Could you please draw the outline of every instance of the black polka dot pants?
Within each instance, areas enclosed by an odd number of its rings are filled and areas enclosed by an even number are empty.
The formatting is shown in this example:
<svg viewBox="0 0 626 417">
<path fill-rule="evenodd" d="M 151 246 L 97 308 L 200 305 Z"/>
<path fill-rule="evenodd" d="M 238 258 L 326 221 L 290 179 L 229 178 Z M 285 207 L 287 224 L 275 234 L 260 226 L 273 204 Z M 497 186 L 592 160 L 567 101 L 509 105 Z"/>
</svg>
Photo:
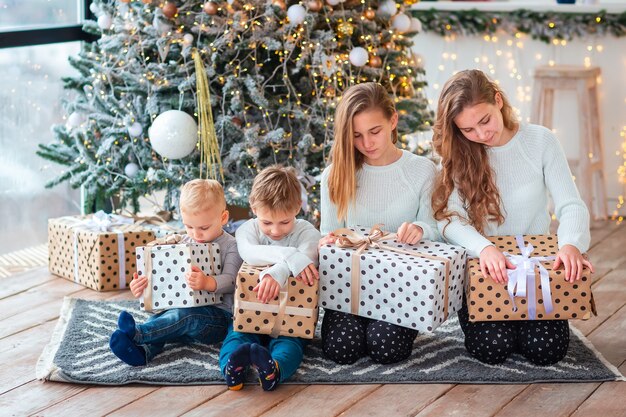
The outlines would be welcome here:
<svg viewBox="0 0 626 417">
<path fill-rule="evenodd" d="M 413 342 L 418 332 L 414 330 L 384 322 L 326 309 L 321 328 L 323 352 L 328 358 L 340 364 L 351 364 L 368 354 L 375 363 L 387 364 L 399 362 L 409 357 L 412 351 Z"/>
<path fill-rule="evenodd" d="M 490 364 L 498 364 L 504 362 L 511 353 L 520 353 L 533 363 L 537 365 L 549 365 L 557 363 L 565 357 L 569 344 L 569 326 L 567 320 L 544 320 L 510 321 L 470 322 L 466 303 L 464 298 L 462 307 L 458 313 L 459 321 L 465 336 L 465 347 L 471 355 L 482 362 Z"/>
</svg>

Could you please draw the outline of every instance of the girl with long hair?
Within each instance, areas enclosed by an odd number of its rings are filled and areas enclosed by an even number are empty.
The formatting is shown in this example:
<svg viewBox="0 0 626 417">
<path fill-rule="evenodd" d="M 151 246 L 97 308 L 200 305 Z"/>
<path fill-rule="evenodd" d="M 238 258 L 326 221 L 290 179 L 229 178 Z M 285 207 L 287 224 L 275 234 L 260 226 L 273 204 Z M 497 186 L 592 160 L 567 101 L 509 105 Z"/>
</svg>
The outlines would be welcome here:
<svg viewBox="0 0 626 417">
<path fill-rule="evenodd" d="M 559 248 L 553 268 L 565 267 L 565 280 L 571 282 L 580 279 L 583 267 L 593 267 L 581 254 L 589 248 L 590 239 L 588 210 L 578 193 L 561 146 L 551 131 L 542 126 L 519 123 L 505 95 L 498 85 L 479 70 L 466 70 L 458 73 L 449 79 L 443 88 L 439 99 L 433 139 L 434 148 L 442 160 L 442 169 L 437 178 L 432 197 L 432 208 L 440 231 L 445 239 L 466 248 L 470 255 L 479 257 L 481 272 L 501 285 L 507 281 L 506 270 L 515 268 L 485 236 L 532 234 L 549 234 L 550 219 L 548 193 L 552 196 L 559 225 L 557 231 Z M 492 364 L 501 363 L 513 352 L 519 352 L 535 364 L 546 365 L 558 362 L 566 355 L 569 341 L 569 328 L 566 320 L 481 322 L 469 323 L 465 300 L 459 316 L 467 350 L 480 361 Z"/>
<path fill-rule="evenodd" d="M 344 93 L 336 110 L 334 126 L 335 133 L 331 156 L 331 164 L 323 171 L 321 185 L 321 233 L 326 236 L 320 241 L 320 245 L 334 242 L 335 238 L 332 232 L 338 228 L 357 225 L 367 227 L 382 223 L 387 231 L 397 231 L 397 240 L 403 243 L 415 244 L 422 239 L 436 240 L 440 237 L 430 209 L 431 190 L 437 167 L 429 160 L 396 147 L 398 117 L 393 100 L 382 85 L 372 82 L 352 86 Z M 349 364 L 368 354 L 377 363 L 393 363 L 406 359 L 410 354 L 417 331 L 392 324 L 331 310 L 326 310 L 322 326 L 323 350 L 327 357 L 341 364 Z"/>
</svg>

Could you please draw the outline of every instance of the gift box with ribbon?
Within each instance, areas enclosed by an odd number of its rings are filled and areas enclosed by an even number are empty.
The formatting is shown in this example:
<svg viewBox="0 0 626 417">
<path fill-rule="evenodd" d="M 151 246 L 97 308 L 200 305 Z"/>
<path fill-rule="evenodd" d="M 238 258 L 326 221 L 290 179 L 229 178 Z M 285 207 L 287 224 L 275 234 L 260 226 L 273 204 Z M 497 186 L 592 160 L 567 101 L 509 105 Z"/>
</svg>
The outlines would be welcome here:
<svg viewBox="0 0 626 417">
<path fill-rule="evenodd" d="M 215 275 L 221 273 L 221 260 L 219 244 L 213 243 L 180 243 L 175 240 L 180 235 L 173 235 L 165 239 L 175 239 L 163 244 L 158 240 L 151 245 L 136 248 L 137 268 L 138 274 L 148 277 L 148 285 L 140 298 L 140 308 L 146 311 L 157 311 L 175 308 L 187 308 L 222 303 L 223 295 L 201 290 L 193 290 L 187 285 L 186 276 L 193 266 L 199 267 L 205 275 Z"/>
<path fill-rule="evenodd" d="M 596 312 L 591 289 L 592 278 L 590 270 L 584 268 L 581 280 L 570 283 L 565 280 L 565 272 L 563 268 L 555 271 L 552 267 L 558 248 L 557 236 L 549 235 L 528 235 L 524 236 L 501 236 L 488 238 L 509 260 L 516 268 L 507 271 L 508 279 L 507 284 L 500 284 L 482 275 L 478 258 L 468 260 L 467 300 L 470 321 L 531 320 L 574 319 L 587 319 Z"/>
<path fill-rule="evenodd" d="M 359 227 L 335 230 L 334 234 L 340 236 L 334 245 L 326 245 L 320 248 L 320 306 L 329 309 L 358 315 L 422 331 L 432 331 L 445 321 L 449 314 L 461 308 L 467 251 L 460 247 L 438 242 L 422 241 L 416 245 L 400 244 L 395 239 L 395 234 L 383 232 L 378 225 L 371 229 Z"/>
<path fill-rule="evenodd" d="M 48 226 L 49 271 L 52 273 L 98 291 L 126 289 L 136 267 L 134 254 L 136 246 L 141 246 L 154 239 L 154 234 L 134 222 L 133 218 L 108 214 L 101 211 L 89 216 L 71 216 L 49 219 Z"/>
<path fill-rule="evenodd" d="M 236 331 L 261 334 L 267 334 L 272 337 L 283 336 L 298 337 L 312 339 L 318 318 L 318 281 L 312 287 L 293 277 L 289 277 L 286 284 L 281 290 L 278 298 L 266 304 L 259 301 L 256 294 L 253 290 L 259 281 L 259 275 L 267 266 L 259 267 L 243 263 L 238 274 L 236 285 L 234 307 L 234 321 L 233 326 Z"/>
</svg>

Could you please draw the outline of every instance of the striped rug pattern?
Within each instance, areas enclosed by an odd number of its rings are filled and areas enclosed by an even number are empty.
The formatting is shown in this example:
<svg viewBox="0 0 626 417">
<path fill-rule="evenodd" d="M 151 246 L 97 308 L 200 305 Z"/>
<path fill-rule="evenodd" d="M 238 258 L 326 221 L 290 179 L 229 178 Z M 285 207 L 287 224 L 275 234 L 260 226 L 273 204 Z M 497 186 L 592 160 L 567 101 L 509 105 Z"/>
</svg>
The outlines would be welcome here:
<svg viewBox="0 0 626 417">
<path fill-rule="evenodd" d="M 48 253 L 47 244 L 43 244 L 0 255 L 0 278 L 3 278 L 32 269 L 48 265 Z"/>
<path fill-rule="evenodd" d="M 455 315 L 433 333 L 422 333 L 416 338 L 412 355 L 404 362 L 391 365 L 381 365 L 364 358 L 351 365 L 339 365 L 325 358 L 321 350 L 319 335 L 305 348 L 305 358 L 300 368 L 289 382 L 307 384 L 412 383 L 511 383 L 609 381 L 623 378 L 617 369 L 604 360 L 585 337 L 573 328 L 568 354 L 565 359 L 556 365 L 544 367 L 534 366 L 519 355 L 514 355 L 501 365 L 489 365 L 481 363 L 468 355 L 463 344 L 463 336 Z M 223 378 L 218 368 L 219 346 L 171 344 L 147 366 L 133 367 L 126 365 L 111 353 L 108 347 L 109 336 L 117 327 L 117 318 L 122 309 L 131 312 L 140 323 L 150 316 L 139 310 L 137 301 L 95 301 L 65 298 L 60 318 L 50 343 L 46 347 L 37 365 L 37 375 L 39 379 L 94 384 L 116 385 L 136 382 L 148 384 L 171 385 L 198 384 L 223 384 Z M 250 380 L 254 382 L 254 375 L 251 371 Z"/>
</svg>

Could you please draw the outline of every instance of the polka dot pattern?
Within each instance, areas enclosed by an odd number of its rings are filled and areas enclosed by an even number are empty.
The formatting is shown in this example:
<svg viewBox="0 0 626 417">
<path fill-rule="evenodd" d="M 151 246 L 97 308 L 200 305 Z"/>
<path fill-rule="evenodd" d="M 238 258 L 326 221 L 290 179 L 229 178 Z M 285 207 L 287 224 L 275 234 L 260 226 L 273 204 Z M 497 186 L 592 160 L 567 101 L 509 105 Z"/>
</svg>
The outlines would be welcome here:
<svg viewBox="0 0 626 417">
<path fill-rule="evenodd" d="M 415 330 L 432 331 L 445 321 L 444 306 L 447 290 L 448 315 L 460 308 L 464 284 L 466 252 L 463 248 L 438 242 L 423 241 L 418 245 L 403 245 L 394 240 L 383 240 L 381 244 L 413 252 L 450 259 L 450 274 L 447 289 L 445 285 L 445 262 L 393 252 L 389 250 L 369 248 L 360 255 L 359 276 L 359 316 L 382 321 Z M 352 258 L 356 250 L 328 245 L 320 248 L 320 306 L 327 309 L 351 314 Z M 356 227 L 357 234 L 366 235 L 369 229 Z"/>
<path fill-rule="evenodd" d="M 118 234 L 114 232 L 95 232 L 79 226 L 72 228 L 79 221 L 84 220 L 88 216 L 69 216 L 48 220 L 48 230 L 49 269 L 51 273 L 75 282 L 75 232 L 77 237 L 78 257 L 78 283 L 86 287 L 99 291 L 120 290 L 120 278 L 125 282 L 123 288 L 128 288 L 129 283 L 136 268 L 135 257 L 135 248 L 154 240 L 154 234 L 138 225 L 123 225 L 115 228 L 124 232 L 124 253 L 119 255 L 118 244 Z M 124 259 L 124 276 L 120 277 L 120 269 L 119 262 Z"/>
<path fill-rule="evenodd" d="M 172 245 L 161 245 L 153 246 L 150 253 L 152 270 L 146 271 L 145 255 L 146 257 L 146 247 L 138 247 L 136 251 L 137 265 L 137 271 L 139 275 L 147 276 L 150 284 L 152 305 L 146 305 L 147 300 L 140 298 L 140 307 L 145 310 L 165 310 L 175 308 L 183 308 L 217 304 L 223 301 L 223 295 L 202 290 L 194 291 L 188 285 L 186 279 L 187 272 L 191 271 L 191 266 L 198 266 L 205 275 L 215 275 L 221 273 L 221 258 L 219 245 L 215 243 L 187 243 Z"/>
<path fill-rule="evenodd" d="M 241 308 L 239 301 L 258 303 L 257 293 L 252 290 L 259 282 L 259 274 L 267 267 L 255 267 L 244 262 L 241 267 L 237 276 L 235 292 L 234 320 L 233 327 L 235 331 L 259 334 L 271 334 L 278 314 L 270 312 Z M 313 313 L 312 317 L 289 314 L 284 314 L 282 325 L 279 335 L 312 339 L 318 318 L 318 285 L 309 286 L 302 281 L 298 281 L 292 276 L 287 280 L 288 294 L 287 307 L 294 307 L 312 309 Z M 268 305 L 279 305 L 279 296 L 268 304 Z"/>
<path fill-rule="evenodd" d="M 550 314 L 546 314 L 538 268 L 535 269 L 536 297 L 536 320 L 575 319 L 588 319 L 595 310 L 591 289 L 592 275 L 588 268 L 584 270 L 580 281 L 572 283 L 566 282 L 564 269 L 552 270 L 553 261 L 540 262 L 548 270 L 554 310 Z M 469 321 L 528 320 L 528 304 L 526 298 L 516 297 L 515 303 L 518 309 L 515 313 L 508 293 L 507 285 L 498 284 L 490 278 L 485 278 L 480 271 L 479 259 L 470 259 L 468 263 L 468 295 Z M 531 256 L 555 256 L 558 250 L 557 237 L 552 235 L 529 235 L 524 237 L 526 244 L 531 243 L 535 248 Z M 500 236 L 489 238 L 500 251 L 505 251 L 512 254 L 521 254 L 514 236 Z"/>
</svg>

